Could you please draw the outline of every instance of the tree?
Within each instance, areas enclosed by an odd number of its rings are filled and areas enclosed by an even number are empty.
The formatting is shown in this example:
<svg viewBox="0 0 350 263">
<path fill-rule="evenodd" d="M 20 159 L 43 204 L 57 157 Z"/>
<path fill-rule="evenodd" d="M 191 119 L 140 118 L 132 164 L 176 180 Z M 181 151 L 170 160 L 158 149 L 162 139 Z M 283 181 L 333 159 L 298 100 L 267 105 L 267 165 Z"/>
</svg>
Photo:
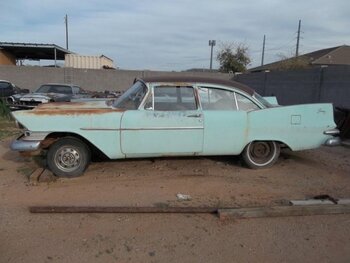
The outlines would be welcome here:
<svg viewBox="0 0 350 263">
<path fill-rule="evenodd" d="M 241 43 L 240 44 L 228 43 L 223 43 L 220 50 L 217 54 L 217 60 L 220 64 L 220 66 L 219 71 L 222 72 L 226 73 L 233 72 L 233 73 L 246 71 L 247 64 L 248 65 L 251 61 L 251 60 L 248 55 L 248 47 Z"/>
</svg>

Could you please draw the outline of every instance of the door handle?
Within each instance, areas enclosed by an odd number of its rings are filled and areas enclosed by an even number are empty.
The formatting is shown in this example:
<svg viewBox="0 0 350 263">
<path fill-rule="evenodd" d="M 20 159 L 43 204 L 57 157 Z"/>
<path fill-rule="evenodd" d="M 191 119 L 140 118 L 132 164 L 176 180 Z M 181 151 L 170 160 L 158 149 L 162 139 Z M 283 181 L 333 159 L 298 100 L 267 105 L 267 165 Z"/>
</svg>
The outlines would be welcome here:
<svg viewBox="0 0 350 263">
<path fill-rule="evenodd" d="M 202 114 L 190 114 L 192 115 L 187 115 L 187 117 L 194 118 L 198 118 L 202 117 Z"/>
</svg>

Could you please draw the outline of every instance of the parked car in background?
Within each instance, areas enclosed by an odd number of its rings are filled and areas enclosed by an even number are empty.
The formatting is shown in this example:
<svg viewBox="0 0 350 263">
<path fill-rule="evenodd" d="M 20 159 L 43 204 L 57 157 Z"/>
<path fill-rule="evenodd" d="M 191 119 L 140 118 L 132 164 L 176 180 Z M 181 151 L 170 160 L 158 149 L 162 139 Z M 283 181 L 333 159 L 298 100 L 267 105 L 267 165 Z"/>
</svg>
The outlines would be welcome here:
<svg viewBox="0 0 350 263">
<path fill-rule="evenodd" d="M 6 80 L 0 80 L 0 97 L 2 98 L 6 98 L 13 95 L 17 95 L 22 94 L 29 93 L 29 90 L 27 89 L 22 89 L 14 84 Z"/>
<path fill-rule="evenodd" d="M 39 87 L 35 92 L 27 94 L 22 96 L 14 97 L 14 105 L 12 105 L 12 108 L 23 109 L 31 109 L 42 103 L 55 102 L 68 102 L 72 99 L 88 98 L 90 95 L 77 85 L 69 84 L 65 84 L 51 83 L 49 84 L 44 84 Z"/>
<path fill-rule="evenodd" d="M 272 166 L 278 159 L 281 147 L 287 147 L 294 151 L 317 148 L 323 145 L 339 145 L 338 131 L 334 122 L 332 104 L 310 104 L 290 106 L 278 106 L 275 97 L 264 98 L 248 87 L 239 83 L 227 80 L 192 77 L 156 77 L 135 80 L 133 86 L 111 104 L 104 101 L 95 101 L 43 104 L 31 111 L 19 111 L 12 113 L 19 126 L 24 128 L 24 134 L 12 143 L 11 148 L 17 151 L 31 151 L 44 150 L 47 154 L 47 165 L 56 176 L 73 177 L 81 175 L 87 167 L 93 152 L 101 152 L 111 159 L 175 156 L 241 155 L 244 162 L 249 168 L 262 168 Z"/>
</svg>

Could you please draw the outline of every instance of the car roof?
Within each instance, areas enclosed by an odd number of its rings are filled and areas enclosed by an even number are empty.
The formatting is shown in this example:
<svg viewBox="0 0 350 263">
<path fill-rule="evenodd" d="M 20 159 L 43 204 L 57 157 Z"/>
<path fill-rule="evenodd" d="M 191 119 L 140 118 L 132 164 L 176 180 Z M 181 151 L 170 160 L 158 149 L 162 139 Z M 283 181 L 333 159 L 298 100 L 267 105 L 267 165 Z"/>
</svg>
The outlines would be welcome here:
<svg viewBox="0 0 350 263">
<path fill-rule="evenodd" d="M 56 86 L 66 86 L 70 87 L 75 86 L 79 87 L 79 85 L 72 84 L 62 83 L 46 83 L 39 86 L 49 85 Z"/>
<path fill-rule="evenodd" d="M 253 95 L 255 91 L 251 88 L 241 83 L 239 83 L 235 81 L 224 79 L 207 77 L 191 76 L 156 76 L 152 77 L 147 77 L 135 79 L 135 81 L 140 80 L 144 81 L 146 83 L 172 82 L 176 83 L 177 82 L 201 83 L 216 84 L 231 87 L 236 88 L 245 92 L 249 94 L 249 95 Z"/>
</svg>

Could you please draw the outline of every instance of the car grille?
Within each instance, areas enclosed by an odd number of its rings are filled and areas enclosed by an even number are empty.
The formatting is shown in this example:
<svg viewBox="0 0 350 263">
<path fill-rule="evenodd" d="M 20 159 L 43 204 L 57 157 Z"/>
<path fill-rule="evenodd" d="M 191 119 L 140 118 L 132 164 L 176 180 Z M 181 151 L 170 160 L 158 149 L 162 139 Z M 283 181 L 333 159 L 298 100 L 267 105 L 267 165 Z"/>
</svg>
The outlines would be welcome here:
<svg viewBox="0 0 350 263">
<path fill-rule="evenodd" d="M 31 106 L 36 106 L 42 103 L 39 101 L 20 101 L 20 105 Z"/>
</svg>

